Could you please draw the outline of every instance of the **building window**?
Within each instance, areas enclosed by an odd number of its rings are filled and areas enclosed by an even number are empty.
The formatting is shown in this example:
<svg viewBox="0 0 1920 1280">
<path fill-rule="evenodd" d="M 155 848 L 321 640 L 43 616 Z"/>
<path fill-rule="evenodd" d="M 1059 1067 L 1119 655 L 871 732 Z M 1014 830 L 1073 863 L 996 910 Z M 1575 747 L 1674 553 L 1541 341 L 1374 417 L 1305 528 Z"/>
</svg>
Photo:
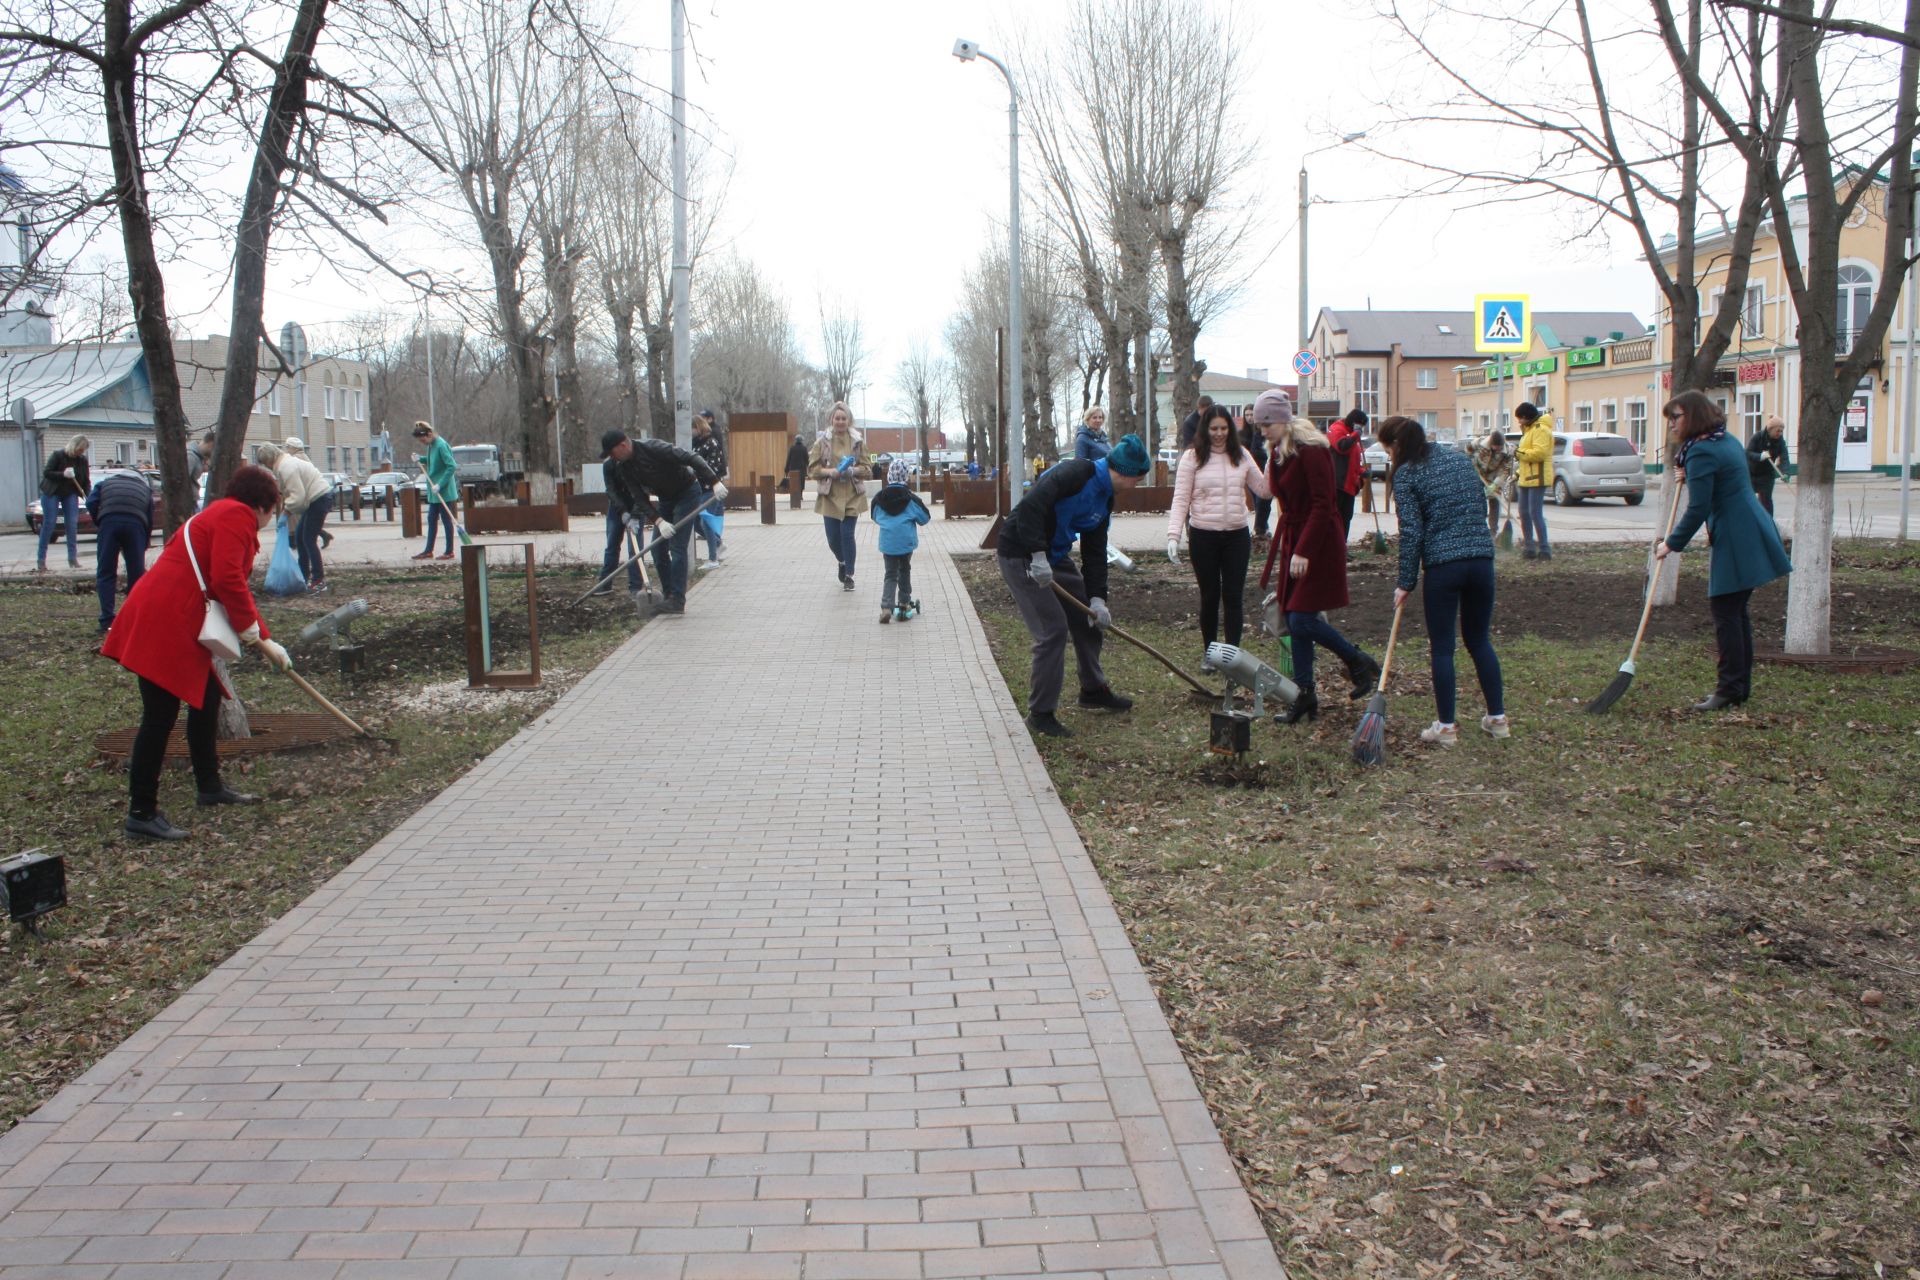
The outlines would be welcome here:
<svg viewBox="0 0 1920 1280">
<path fill-rule="evenodd" d="M 1438 413 L 1431 411 L 1417 412 L 1415 417 L 1429 438 L 1438 438 Z"/>
<path fill-rule="evenodd" d="M 1763 403 L 1763 393 L 1759 391 L 1747 391 L 1740 394 L 1740 415 L 1742 435 L 1744 439 L 1751 439 L 1764 428 Z"/>
<path fill-rule="evenodd" d="M 303 425 L 307 418 L 309 409 L 308 390 L 308 384 L 304 381 L 297 381 L 295 385 L 295 416 Z"/>
<path fill-rule="evenodd" d="M 1594 406 L 1590 403 L 1579 403 L 1574 406 L 1574 430 L 1582 432 L 1590 432 L 1594 430 Z"/>
<path fill-rule="evenodd" d="M 1416 389 L 1425 390 L 1437 389 L 1438 384 L 1438 370 L 1430 368 L 1421 368 L 1416 371 Z"/>
<path fill-rule="evenodd" d="M 331 472 L 337 470 L 337 447 L 329 444 L 326 448 L 327 470 Z"/>
<path fill-rule="evenodd" d="M 1376 368 L 1357 368 L 1355 372 L 1355 405 L 1367 413 L 1371 419 L 1380 413 L 1380 370 Z"/>
<path fill-rule="evenodd" d="M 362 474 L 367 473 L 367 452 L 366 448 L 362 447 L 356 450 L 357 456 L 357 469 Z"/>
<path fill-rule="evenodd" d="M 278 416 L 282 414 L 281 391 L 279 381 L 276 379 L 269 383 L 267 395 L 267 411 L 269 415 Z"/>
<path fill-rule="evenodd" d="M 1648 416 L 1648 402 L 1640 398 L 1627 401 L 1627 434 L 1637 450 L 1644 454 L 1646 450 L 1646 436 Z"/>
<path fill-rule="evenodd" d="M 1764 336 L 1765 286 L 1760 284 L 1748 284 L 1746 291 L 1741 320 L 1743 332 L 1749 338 Z"/>
<path fill-rule="evenodd" d="M 135 447 L 134 442 L 125 440 L 114 442 L 114 462 L 124 466 L 131 465 L 134 459 Z"/>
<path fill-rule="evenodd" d="M 336 405 L 335 388 L 331 385 L 326 385 L 323 389 L 323 407 L 324 419 L 331 421 L 336 417 L 335 409 Z"/>
<path fill-rule="evenodd" d="M 1619 434 L 1619 407 L 1617 401 L 1608 400 L 1600 403 L 1600 413 L 1598 430 L 1608 434 Z"/>
<path fill-rule="evenodd" d="M 1492 428 L 1490 413 L 1486 412 L 1479 413 L 1479 433 L 1483 437 L 1491 432 Z"/>
<path fill-rule="evenodd" d="M 1873 275 L 1867 268 L 1857 265 L 1842 265 L 1838 273 L 1838 292 L 1835 335 L 1837 352 L 1843 355 L 1851 351 L 1865 325 L 1873 300 Z"/>
</svg>

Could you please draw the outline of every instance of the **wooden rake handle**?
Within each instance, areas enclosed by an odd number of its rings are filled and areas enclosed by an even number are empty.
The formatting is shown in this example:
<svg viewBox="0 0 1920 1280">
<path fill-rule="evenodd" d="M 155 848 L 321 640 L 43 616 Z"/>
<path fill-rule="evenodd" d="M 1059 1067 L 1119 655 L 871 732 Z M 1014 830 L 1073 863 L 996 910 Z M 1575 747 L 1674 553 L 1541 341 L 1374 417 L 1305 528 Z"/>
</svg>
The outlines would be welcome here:
<svg viewBox="0 0 1920 1280">
<path fill-rule="evenodd" d="M 305 679 L 288 666 L 282 669 L 300 688 L 329 713 L 360 736 L 370 738 L 372 735 L 340 709 Z"/>
<path fill-rule="evenodd" d="M 1107 629 L 1120 638 L 1148 653 L 1198 693 L 1211 698 L 1215 695 L 1215 691 L 1207 688 L 1178 667 L 1174 663 L 1152 646 L 1128 633 L 1115 624 L 1110 623 Z M 1052 582 L 1053 589 L 1060 598 L 1091 620 L 1093 616 L 1091 609 L 1075 597 L 1057 582 Z"/>
<path fill-rule="evenodd" d="M 1655 580 L 1660 570 L 1661 561 L 1650 554 L 1648 575 L 1644 595 L 1642 611 L 1627 660 L 1629 668 L 1636 661 L 1650 617 L 1653 600 Z M 1657 552 L 1658 547 L 1670 531 L 1677 513 L 1680 491 L 1680 486 L 1671 467 L 1668 474 L 1673 483 L 1665 522 L 1656 532 L 1651 551 Z"/>
<path fill-rule="evenodd" d="M 1389 681 L 1398 634 L 1404 612 L 1406 600 L 1404 598 L 1395 608 L 1391 626 L 1389 640 L 1382 663 L 1381 672 L 1376 689 L 1376 693 L 1383 693 Z"/>
</svg>

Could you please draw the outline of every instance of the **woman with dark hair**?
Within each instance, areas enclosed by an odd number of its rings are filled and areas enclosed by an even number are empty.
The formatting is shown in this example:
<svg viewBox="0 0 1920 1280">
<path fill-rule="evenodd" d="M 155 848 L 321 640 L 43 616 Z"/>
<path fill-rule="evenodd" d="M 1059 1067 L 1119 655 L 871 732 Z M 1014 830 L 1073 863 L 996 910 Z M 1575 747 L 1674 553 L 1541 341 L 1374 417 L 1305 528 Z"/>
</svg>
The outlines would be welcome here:
<svg viewBox="0 0 1920 1280">
<path fill-rule="evenodd" d="M 247 583 L 262 531 L 272 523 L 280 506 L 280 492 L 272 472 L 255 465 L 242 465 L 229 480 L 225 496 L 194 515 L 168 543 L 155 564 L 132 589 L 99 651 L 138 676 L 143 710 L 130 761 L 130 807 L 123 829 L 128 835 L 167 840 L 186 839 L 188 832 L 168 821 L 158 808 L 158 789 L 167 745 L 184 700 L 189 706 L 186 735 L 200 806 L 256 803 L 257 797 L 232 791 L 222 781 L 215 742 L 219 703 L 224 691 L 210 652 L 199 640 L 210 602 L 222 605 L 241 642 L 256 647 L 281 670 L 292 665 L 284 648 L 269 638 Z"/>
<path fill-rule="evenodd" d="M 1748 477 L 1746 450 L 1727 435 L 1723 414 L 1704 393 L 1691 389 L 1671 399 L 1662 411 L 1680 448 L 1674 464 L 1684 474 L 1689 505 L 1668 537 L 1655 547 L 1657 559 L 1683 550 L 1703 522 L 1707 525 L 1711 547 L 1708 593 L 1718 652 L 1718 680 L 1714 692 L 1690 708 L 1704 713 L 1743 703 L 1750 697 L 1753 648 L 1749 603 L 1753 590 L 1793 571 L 1774 524 L 1762 506 Z"/>
<path fill-rule="evenodd" d="M 1241 445 L 1231 412 L 1225 405 L 1214 405 L 1203 413 L 1193 448 L 1182 453 L 1177 465 L 1175 487 L 1167 533 L 1168 561 L 1177 565 L 1181 531 L 1186 530 L 1201 597 L 1200 617 L 1204 645 L 1211 646 L 1218 636 L 1221 605 L 1225 605 L 1225 642 L 1238 647 L 1243 633 L 1244 589 L 1251 552 L 1248 492 L 1261 499 L 1271 496 L 1265 477 Z M 1210 673 L 1215 669 L 1205 661 L 1203 649 L 1202 672 Z"/>
<path fill-rule="evenodd" d="M 1282 391 L 1265 391 L 1257 399 L 1250 417 L 1265 430 L 1270 452 L 1267 480 L 1280 509 L 1279 535 L 1271 547 L 1260 584 L 1266 590 L 1278 558 L 1284 576 L 1275 589 L 1292 641 L 1294 676 L 1302 693 L 1289 710 L 1280 717 L 1284 724 L 1317 717 L 1319 706 L 1314 684 L 1314 645 L 1325 647 L 1344 660 L 1352 686 L 1351 699 L 1369 695 L 1380 673 L 1380 664 L 1347 640 L 1322 615 L 1323 611 L 1345 607 L 1349 603 L 1345 539 L 1334 504 L 1336 487 L 1329 438 L 1311 423 L 1293 417 L 1290 401 Z"/>
<path fill-rule="evenodd" d="M 1490 636 L 1495 599 L 1494 548 L 1486 516 L 1486 488 L 1474 461 L 1458 450 L 1432 448 L 1419 422 L 1396 415 L 1381 423 L 1376 437 L 1392 456 L 1394 498 L 1399 522 L 1399 561 L 1394 603 L 1398 609 L 1424 577 L 1423 607 L 1431 645 L 1430 663 L 1438 719 L 1420 734 L 1422 741 L 1449 746 L 1457 744 L 1455 647 L 1456 623 L 1474 665 L 1487 709 L 1480 727 L 1497 739 L 1511 736 L 1504 708 L 1502 672 Z"/>
<path fill-rule="evenodd" d="M 1366 446 L 1366 432 L 1370 419 L 1365 410 L 1356 406 L 1343 418 L 1333 420 L 1328 426 L 1327 435 L 1333 451 L 1334 471 L 1337 490 L 1334 502 L 1340 517 L 1343 534 L 1349 534 L 1357 495 L 1365 477 L 1364 451 Z"/>
</svg>

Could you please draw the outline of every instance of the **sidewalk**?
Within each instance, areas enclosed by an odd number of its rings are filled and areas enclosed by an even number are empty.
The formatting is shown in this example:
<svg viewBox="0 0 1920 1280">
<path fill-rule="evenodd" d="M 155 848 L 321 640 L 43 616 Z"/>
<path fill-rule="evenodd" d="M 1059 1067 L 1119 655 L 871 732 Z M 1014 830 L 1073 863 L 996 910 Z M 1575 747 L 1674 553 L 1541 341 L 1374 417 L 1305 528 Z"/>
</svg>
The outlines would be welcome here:
<svg viewBox="0 0 1920 1280">
<path fill-rule="evenodd" d="M 1069 1277 L 1281 1280 L 1282 1274 L 1099 880 L 1020 723 L 947 552 L 977 545 L 984 522 L 933 522 L 914 565 L 922 618 L 878 627 L 879 561 L 871 522 L 861 522 L 860 590 L 840 592 L 817 519 L 783 510 L 779 527 L 740 529 L 727 564 L 704 577 L 684 615 L 651 624 L 546 713 L 0 1142 L 0 1276 L 436 1278 Z"/>
</svg>

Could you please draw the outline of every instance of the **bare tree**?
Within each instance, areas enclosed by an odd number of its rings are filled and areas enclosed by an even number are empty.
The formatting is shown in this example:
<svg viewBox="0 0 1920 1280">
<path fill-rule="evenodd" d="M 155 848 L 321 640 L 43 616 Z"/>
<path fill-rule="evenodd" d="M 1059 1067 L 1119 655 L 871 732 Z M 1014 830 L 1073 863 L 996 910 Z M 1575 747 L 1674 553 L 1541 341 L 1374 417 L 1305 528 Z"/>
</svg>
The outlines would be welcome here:
<svg viewBox="0 0 1920 1280">
<path fill-rule="evenodd" d="M 786 301 L 750 262 L 731 256 L 706 269 L 692 320 L 696 394 L 702 403 L 714 406 L 725 416 L 744 411 L 792 411 L 802 403 L 807 373 Z"/>
<path fill-rule="evenodd" d="M 940 426 L 944 417 L 950 380 L 945 361 L 935 354 L 925 340 L 917 339 L 910 343 L 908 354 L 897 367 L 893 383 L 899 395 L 891 410 L 907 418 L 915 427 L 920 464 L 923 469 L 930 468 L 930 434 Z"/>
<path fill-rule="evenodd" d="M 828 395 L 835 402 L 850 403 L 866 359 L 861 323 L 857 311 L 842 299 L 837 301 L 830 307 L 823 296 L 819 301 L 819 309 L 823 360 L 821 368 L 827 382 Z"/>
</svg>

